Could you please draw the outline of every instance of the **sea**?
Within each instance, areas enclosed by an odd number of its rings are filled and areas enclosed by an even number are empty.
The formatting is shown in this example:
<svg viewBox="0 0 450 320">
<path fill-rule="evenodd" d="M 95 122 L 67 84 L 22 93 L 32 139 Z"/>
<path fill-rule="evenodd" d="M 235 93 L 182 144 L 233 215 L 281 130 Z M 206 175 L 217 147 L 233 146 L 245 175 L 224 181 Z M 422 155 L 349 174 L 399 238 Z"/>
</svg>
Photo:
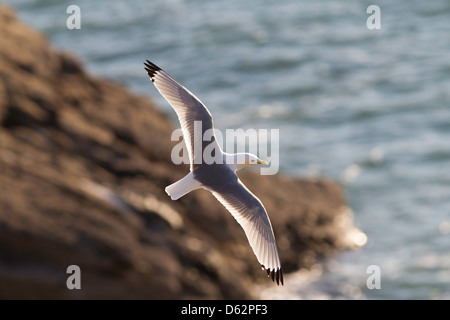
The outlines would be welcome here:
<svg viewBox="0 0 450 320">
<path fill-rule="evenodd" d="M 178 124 L 174 112 L 149 82 L 142 63 L 148 59 L 163 68 L 202 100 L 213 114 L 216 128 L 279 129 L 279 173 L 302 178 L 323 177 L 337 181 L 342 186 L 356 226 L 364 233 L 361 249 L 342 252 L 306 270 L 286 275 L 284 287 L 267 286 L 256 293 L 264 299 L 450 299 L 450 0 L 347 1 L 325 0 L 242 1 L 230 0 L 203 1 L 197 0 L 70 0 L 7 0 L 2 2 L 16 9 L 24 22 L 46 34 L 55 49 L 71 51 L 84 62 L 90 73 L 111 79 L 152 100 Z"/>
</svg>

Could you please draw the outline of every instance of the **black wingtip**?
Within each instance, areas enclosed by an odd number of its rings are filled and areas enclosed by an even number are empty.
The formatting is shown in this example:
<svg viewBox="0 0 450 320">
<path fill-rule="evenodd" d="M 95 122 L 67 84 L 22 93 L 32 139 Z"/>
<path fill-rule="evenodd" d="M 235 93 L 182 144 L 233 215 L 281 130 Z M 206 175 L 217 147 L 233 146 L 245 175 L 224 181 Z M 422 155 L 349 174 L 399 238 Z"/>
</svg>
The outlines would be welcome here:
<svg viewBox="0 0 450 320">
<path fill-rule="evenodd" d="M 266 269 L 266 270 L 268 277 L 271 277 L 273 282 L 277 281 L 276 282 L 278 286 L 280 283 L 284 286 L 284 282 L 283 275 L 281 268 L 275 271 L 275 269 L 269 270 L 271 269 L 267 269 L 262 265 L 263 268 Z"/>
<path fill-rule="evenodd" d="M 269 278 L 270 274 L 270 270 L 268 269 L 266 269 L 267 275 Z M 264 265 L 262 265 L 263 269 L 265 269 Z"/>
<path fill-rule="evenodd" d="M 147 59 L 145 63 L 144 61 L 145 69 L 153 83 L 155 80 L 155 76 L 157 72 L 161 70 L 161 68 L 160 68 L 148 60 Z"/>
</svg>

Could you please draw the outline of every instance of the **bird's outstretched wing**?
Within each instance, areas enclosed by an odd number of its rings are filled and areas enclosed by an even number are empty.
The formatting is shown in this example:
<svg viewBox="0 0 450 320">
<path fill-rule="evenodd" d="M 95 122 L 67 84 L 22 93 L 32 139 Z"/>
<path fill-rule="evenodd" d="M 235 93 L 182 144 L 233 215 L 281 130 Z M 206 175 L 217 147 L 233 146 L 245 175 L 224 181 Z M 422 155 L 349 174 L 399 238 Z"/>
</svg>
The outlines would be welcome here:
<svg viewBox="0 0 450 320">
<path fill-rule="evenodd" d="M 146 59 L 145 69 L 157 89 L 173 108 L 178 116 L 188 152 L 189 156 L 191 172 L 194 165 L 202 162 L 202 156 L 203 150 L 210 141 L 203 141 L 203 135 L 206 130 L 213 129 L 213 122 L 211 114 L 204 104 L 192 93 L 163 70 Z M 194 148 L 194 141 L 202 145 Z M 215 137 L 211 138 L 215 141 Z"/>
<path fill-rule="evenodd" d="M 275 239 L 271 224 L 265 208 L 259 199 L 253 194 L 248 189 L 239 179 L 228 183 L 215 185 L 207 189 L 222 203 L 238 222 L 244 230 L 250 244 L 259 262 L 262 266 L 277 284 L 281 283 L 283 286 L 283 276 Z"/>
</svg>

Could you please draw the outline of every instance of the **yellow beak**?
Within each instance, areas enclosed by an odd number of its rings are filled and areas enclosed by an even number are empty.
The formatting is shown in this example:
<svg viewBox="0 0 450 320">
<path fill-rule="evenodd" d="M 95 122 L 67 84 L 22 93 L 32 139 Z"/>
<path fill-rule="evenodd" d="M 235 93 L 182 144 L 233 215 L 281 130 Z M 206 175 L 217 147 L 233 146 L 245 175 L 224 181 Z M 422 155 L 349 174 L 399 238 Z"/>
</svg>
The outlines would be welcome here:
<svg viewBox="0 0 450 320">
<path fill-rule="evenodd" d="M 263 160 L 259 160 L 258 159 L 257 164 L 269 165 L 269 163 Z"/>
</svg>

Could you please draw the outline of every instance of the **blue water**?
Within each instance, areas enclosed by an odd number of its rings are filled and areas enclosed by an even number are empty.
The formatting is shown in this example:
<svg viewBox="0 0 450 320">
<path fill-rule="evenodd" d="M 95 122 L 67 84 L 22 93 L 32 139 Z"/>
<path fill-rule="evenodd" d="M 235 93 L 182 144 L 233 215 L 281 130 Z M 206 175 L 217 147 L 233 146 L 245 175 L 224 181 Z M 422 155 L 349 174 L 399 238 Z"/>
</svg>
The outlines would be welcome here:
<svg viewBox="0 0 450 320">
<path fill-rule="evenodd" d="M 450 299 L 450 5 L 448 0 L 422 1 L 337 1 L 329 0 L 307 1 L 202 1 L 196 0 L 110 1 L 8 0 L 8 4 L 18 9 L 23 20 L 47 34 L 54 47 L 74 52 L 85 62 L 91 73 L 110 78 L 153 100 L 176 121 L 170 107 L 149 84 L 142 62 L 147 58 L 164 68 L 199 97 L 213 113 L 217 128 L 280 128 L 280 172 L 300 177 L 328 176 L 343 185 L 357 226 L 368 236 L 367 244 L 358 251 L 340 254 L 315 269 L 314 276 L 291 275 L 283 289 L 265 289 L 265 297 L 277 298 L 374 299 Z M 75 3 L 81 7 L 81 30 L 66 29 L 66 7 Z M 381 30 L 370 30 L 366 27 L 367 7 L 376 3 L 381 9 Z M 378 265 L 382 288 L 369 290 L 366 285 L 369 265 Z"/>
</svg>

